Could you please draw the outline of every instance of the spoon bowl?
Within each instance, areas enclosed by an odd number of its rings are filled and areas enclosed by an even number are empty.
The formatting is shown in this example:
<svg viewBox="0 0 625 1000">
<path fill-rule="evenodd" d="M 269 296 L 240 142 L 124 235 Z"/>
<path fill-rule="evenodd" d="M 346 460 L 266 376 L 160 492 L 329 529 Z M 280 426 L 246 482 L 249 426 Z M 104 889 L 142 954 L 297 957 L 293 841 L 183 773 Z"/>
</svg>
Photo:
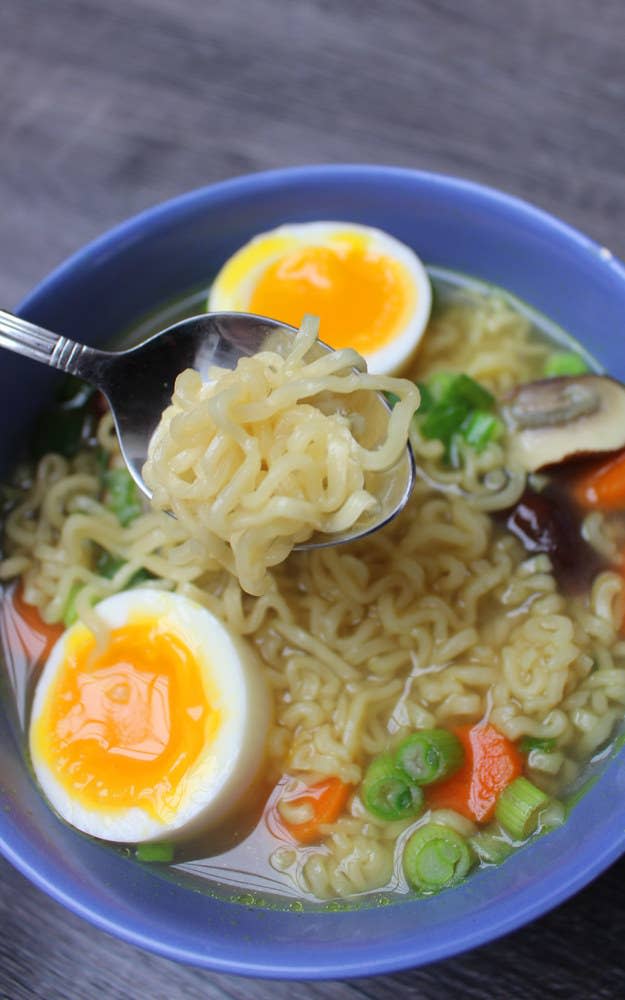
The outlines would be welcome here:
<svg viewBox="0 0 625 1000">
<path fill-rule="evenodd" d="M 176 378 L 184 369 L 192 368 L 205 375 L 211 365 L 234 370 L 239 359 L 268 348 L 283 354 L 292 343 L 297 330 L 276 320 L 251 314 L 233 312 L 207 313 L 182 320 L 131 349 L 116 352 L 104 351 L 73 341 L 0 310 L 0 346 L 80 378 L 102 391 L 111 407 L 122 456 L 136 485 L 149 499 L 152 494 L 142 475 L 151 438 L 172 396 Z M 331 535 L 317 532 L 295 548 L 303 550 L 353 541 L 383 527 L 403 509 L 411 493 L 415 476 L 414 456 L 408 444 L 398 462 L 390 470 L 369 474 L 367 486 L 380 502 L 370 513 L 365 513 L 351 529 Z M 350 411 L 360 417 L 359 443 L 371 449 L 385 437 L 390 409 L 382 394 L 362 390 L 354 394 Z M 317 340 L 308 356 L 311 360 L 333 349 Z M 336 408 L 344 404 L 337 399 Z"/>
</svg>

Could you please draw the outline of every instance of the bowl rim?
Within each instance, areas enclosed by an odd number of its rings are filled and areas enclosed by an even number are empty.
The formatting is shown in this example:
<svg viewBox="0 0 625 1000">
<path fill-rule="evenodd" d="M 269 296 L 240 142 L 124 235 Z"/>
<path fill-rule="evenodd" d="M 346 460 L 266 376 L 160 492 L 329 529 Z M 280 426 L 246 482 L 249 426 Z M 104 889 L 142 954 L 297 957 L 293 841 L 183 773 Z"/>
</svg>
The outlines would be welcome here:
<svg viewBox="0 0 625 1000">
<path fill-rule="evenodd" d="M 625 264 L 610 250 L 575 227 L 521 197 L 457 175 L 395 166 L 351 163 L 321 164 L 306 166 L 295 166 L 243 174 L 196 188 L 151 206 L 118 223 L 68 256 L 37 284 L 18 304 L 16 311 L 20 315 L 29 311 L 37 301 L 51 293 L 73 270 L 93 257 L 104 254 L 139 231 L 145 233 L 200 200 L 206 203 L 220 201 L 223 197 L 243 196 L 251 192 L 298 180 L 362 178 L 371 175 L 392 180 L 412 179 L 440 189 L 451 188 L 493 205 L 504 206 L 520 213 L 528 220 L 547 226 L 575 244 L 583 251 L 598 255 L 606 266 L 614 269 L 625 280 Z"/>
<path fill-rule="evenodd" d="M 599 850 L 585 838 L 579 844 L 574 863 L 568 863 L 566 878 L 548 871 L 535 898 L 521 906 L 508 906 L 503 916 L 500 905 L 492 907 L 497 919 L 489 913 L 453 939 L 424 947 L 416 938 L 412 947 L 392 950 L 386 946 L 383 954 L 369 953 L 363 965 L 362 955 L 354 949 L 352 957 L 320 967 L 307 962 L 304 956 L 291 951 L 280 963 L 272 954 L 264 961 L 260 952 L 248 957 L 243 949 L 224 957 L 181 947 L 121 916 L 114 906 L 95 899 L 88 887 L 78 889 L 66 879 L 67 886 L 51 878 L 38 862 L 37 852 L 20 838 L 18 827 L 0 817 L 0 853 L 20 872 L 45 893 L 77 915 L 118 938 L 169 959 L 210 969 L 214 972 L 265 978 L 296 979 L 343 979 L 388 973 L 447 958 L 501 937 L 554 908 L 589 883 L 625 851 L 625 825 L 613 822 Z M 625 289 L 625 266 L 613 253 L 569 224 L 521 198 L 462 177 L 402 167 L 369 164 L 320 164 L 245 174 L 200 187 L 146 209 L 118 224 L 71 255 L 35 286 L 17 307 L 18 314 L 27 314 L 97 256 L 113 253 L 121 244 L 141 233 L 142 239 L 199 202 L 205 208 L 224 199 L 237 198 L 295 182 L 349 181 L 354 179 L 415 181 L 442 191 L 446 189 L 478 200 L 483 206 L 504 209 L 575 244 L 578 250 L 613 270 Z M 347 916 L 329 913 L 322 916 L 329 921 Z"/>
</svg>

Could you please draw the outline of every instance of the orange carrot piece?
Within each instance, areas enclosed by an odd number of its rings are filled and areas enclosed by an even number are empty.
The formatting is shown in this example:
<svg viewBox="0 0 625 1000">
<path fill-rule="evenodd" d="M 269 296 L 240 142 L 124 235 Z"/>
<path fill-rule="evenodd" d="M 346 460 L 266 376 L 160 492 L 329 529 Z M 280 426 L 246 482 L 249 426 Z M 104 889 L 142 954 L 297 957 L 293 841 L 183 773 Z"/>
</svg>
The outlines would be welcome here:
<svg viewBox="0 0 625 1000">
<path fill-rule="evenodd" d="M 37 607 L 26 602 L 23 595 L 23 589 L 20 583 L 14 590 L 12 600 L 21 647 L 28 657 L 34 662 L 46 659 L 57 640 L 63 632 L 63 626 L 59 624 L 50 625 L 44 622 Z"/>
<path fill-rule="evenodd" d="M 335 822 L 343 810 L 351 792 L 351 786 L 345 783 L 337 777 L 332 776 L 321 780 L 299 791 L 285 799 L 292 806 L 308 806 L 313 811 L 310 818 L 299 823 L 291 823 L 280 814 L 279 823 L 294 839 L 303 844 L 312 843 L 321 837 L 319 829 L 321 825 Z"/>
<path fill-rule="evenodd" d="M 462 767 L 447 780 L 429 787 L 426 793 L 427 806 L 436 809 L 451 809 L 478 823 L 486 823 L 492 818 L 497 800 L 502 791 L 517 777 L 522 773 L 523 758 L 514 744 L 489 724 L 480 723 L 457 727 L 454 731 L 462 743 L 465 751 L 465 761 Z"/>
<path fill-rule="evenodd" d="M 625 509 L 625 450 L 618 454 L 593 466 L 573 482 L 573 495 L 578 504 L 585 509 L 593 509 L 612 510 Z"/>
</svg>

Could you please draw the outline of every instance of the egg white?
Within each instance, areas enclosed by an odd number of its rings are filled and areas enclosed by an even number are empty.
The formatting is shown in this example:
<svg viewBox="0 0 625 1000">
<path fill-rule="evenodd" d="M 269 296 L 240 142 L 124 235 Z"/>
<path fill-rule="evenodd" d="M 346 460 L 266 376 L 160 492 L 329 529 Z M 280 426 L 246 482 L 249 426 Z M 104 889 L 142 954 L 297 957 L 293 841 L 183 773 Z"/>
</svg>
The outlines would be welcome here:
<svg viewBox="0 0 625 1000">
<path fill-rule="evenodd" d="M 325 246 L 339 234 L 353 234 L 366 242 L 366 249 L 400 263 L 408 273 L 415 296 L 415 304 L 408 321 L 392 338 L 378 348 L 363 355 L 370 372 L 378 374 L 398 374 L 415 353 L 426 329 L 431 310 L 432 296 L 431 285 L 423 263 L 412 249 L 389 234 L 379 229 L 354 223 L 335 221 L 320 221 L 297 224 L 287 224 L 255 236 L 226 261 L 216 277 L 209 294 L 208 307 L 209 311 L 248 311 L 254 290 L 265 270 L 283 255 L 306 246 Z M 323 327 L 319 338 L 323 341 Z"/>
<path fill-rule="evenodd" d="M 39 783 L 50 803 L 63 819 L 81 831 L 101 839 L 129 843 L 188 838 L 220 824 L 239 806 L 258 775 L 263 762 L 270 715 L 268 691 L 255 653 L 245 641 L 234 635 L 210 612 L 186 597 L 148 588 L 116 594 L 97 605 L 97 612 L 112 629 L 120 628 L 137 616 L 157 620 L 186 645 L 211 693 L 217 692 L 218 704 L 211 704 L 220 711 L 220 724 L 211 742 L 206 744 L 199 757 L 181 781 L 181 794 L 173 817 L 164 823 L 139 806 L 123 809 L 87 808 L 67 791 L 38 752 L 33 737 L 33 730 L 44 708 L 52 686 L 62 667 L 69 641 L 85 627 L 78 622 L 59 638 L 46 663 L 36 688 L 30 723 L 30 744 L 32 763 Z"/>
</svg>

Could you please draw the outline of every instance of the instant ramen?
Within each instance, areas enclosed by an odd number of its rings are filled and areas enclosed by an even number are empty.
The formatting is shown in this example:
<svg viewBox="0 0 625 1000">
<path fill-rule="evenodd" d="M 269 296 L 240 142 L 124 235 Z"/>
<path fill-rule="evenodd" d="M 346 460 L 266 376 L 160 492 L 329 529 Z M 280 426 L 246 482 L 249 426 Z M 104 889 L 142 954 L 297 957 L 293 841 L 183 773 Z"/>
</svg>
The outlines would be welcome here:
<svg viewBox="0 0 625 1000">
<path fill-rule="evenodd" d="M 5 495 L 2 636 L 17 711 L 41 785 L 58 813 L 70 820 L 83 808 L 93 818 L 89 833 L 133 846 L 139 860 L 161 862 L 195 880 L 312 900 L 349 899 L 372 893 L 433 893 L 503 860 L 527 840 L 564 822 L 570 793 L 582 782 L 588 762 L 613 739 L 625 707 L 625 440 L 576 456 L 575 435 L 598 424 L 618 406 L 620 386 L 590 372 L 581 351 L 538 330 L 527 312 L 505 296 L 438 273 L 434 281 L 436 304 L 415 360 L 400 374 L 418 384 L 421 403 L 409 426 L 418 480 L 404 513 L 381 531 L 348 545 L 294 553 L 274 565 L 265 561 L 259 596 L 245 592 L 234 573 L 206 559 L 187 525 L 141 500 L 121 461 L 110 415 L 102 400 L 83 391 L 59 401 Z M 528 469 L 528 433 L 550 460 Z M 201 775 L 192 795 L 185 774 Z"/>
</svg>

